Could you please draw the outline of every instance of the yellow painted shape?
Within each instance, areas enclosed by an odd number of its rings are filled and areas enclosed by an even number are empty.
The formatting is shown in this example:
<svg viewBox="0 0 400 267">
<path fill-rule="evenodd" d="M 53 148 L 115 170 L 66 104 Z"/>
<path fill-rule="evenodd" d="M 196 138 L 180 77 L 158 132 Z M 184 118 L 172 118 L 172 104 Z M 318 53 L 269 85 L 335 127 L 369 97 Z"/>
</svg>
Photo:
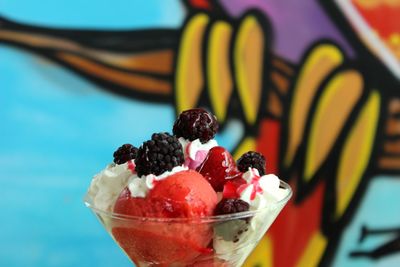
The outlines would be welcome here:
<svg viewBox="0 0 400 267">
<path fill-rule="evenodd" d="M 204 37 L 204 33 L 210 18 L 205 14 L 197 14 L 189 21 L 184 30 L 178 52 L 176 72 L 176 104 L 177 114 L 185 110 L 193 108 L 196 105 L 201 92 L 204 86 L 204 80 L 202 66 L 202 41 Z"/>
<path fill-rule="evenodd" d="M 296 266 L 297 267 L 307 267 L 318 266 L 318 265 L 325 250 L 327 245 L 327 239 L 318 231 L 313 234 L 302 255 Z M 289 254 L 288 257 L 290 256 Z"/>
<path fill-rule="evenodd" d="M 251 125 L 255 123 L 261 100 L 263 73 L 264 44 L 264 33 L 259 23 L 255 17 L 250 15 L 246 17 L 241 21 L 234 45 L 234 62 L 235 76 L 237 84 L 239 96 L 247 123 Z"/>
<path fill-rule="evenodd" d="M 233 88 L 232 74 L 230 68 L 230 44 L 232 33 L 232 26 L 226 22 L 220 21 L 215 22 L 210 31 L 208 44 L 207 67 L 208 87 L 211 103 L 215 114 L 220 122 L 225 121 L 229 101 Z"/>
<path fill-rule="evenodd" d="M 347 208 L 353 196 L 368 165 L 372 150 L 378 123 L 380 106 L 380 96 L 378 92 L 374 90 L 371 94 L 367 102 L 361 111 L 345 142 L 342 152 L 341 151 L 337 181 L 337 198 L 336 217 L 340 218 Z"/>
<path fill-rule="evenodd" d="M 308 137 L 308 146 L 306 149 L 306 158 L 304 175 L 303 176 L 306 181 L 309 181 L 326 158 L 331 150 L 351 112 L 362 95 L 364 83 L 361 74 L 354 70 L 347 70 L 338 73 L 331 79 L 323 90 L 323 92 L 318 101 L 316 109 L 312 119 L 310 133 Z"/>
<path fill-rule="evenodd" d="M 246 137 L 238 146 L 234 155 L 233 156 L 235 160 L 239 159 L 241 155 L 251 150 L 251 151 L 255 151 L 256 149 L 256 140 L 252 137 Z"/>
<path fill-rule="evenodd" d="M 317 91 L 321 83 L 332 70 L 342 63 L 343 59 L 343 55 L 339 49 L 333 45 L 327 44 L 316 46 L 306 59 L 302 66 L 294 88 L 292 100 L 290 105 L 288 125 L 288 143 L 283 164 L 287 167 L 291 165 L 298 147 L 302 141 L 307 117 L 309 116 L 310 107 Z"/>
<path fill-rule="evenodd" d="M 253 251 L 249 256 L 245 262 L 243 266 L 244 267 L 273 267 L 273 247 L 271 238 L 267 236 L 264 236 L 260 241 L 256 248 Z"/>
</svg>

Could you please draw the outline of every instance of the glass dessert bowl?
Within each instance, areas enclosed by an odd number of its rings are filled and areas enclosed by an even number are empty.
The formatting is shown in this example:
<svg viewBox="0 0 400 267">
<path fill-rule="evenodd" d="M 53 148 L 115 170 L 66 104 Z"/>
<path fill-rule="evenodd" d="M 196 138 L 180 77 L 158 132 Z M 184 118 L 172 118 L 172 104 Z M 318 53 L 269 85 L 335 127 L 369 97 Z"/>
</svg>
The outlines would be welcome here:
<svg viewBox="0 0 400 267">
<path fill-rule="evenodd" d="M 272 201 L 260 209 L 221 215 L 192 218 L 157 218 L 133 216 L 102 210 L 95 206 L 89 194 L 86 195 L 84 200 L 87 207 L 91 209 L 115 241 L 137 267 L 152 266 L 172 266 L 176 267 L 203 266 L 218 266 L 237 267 L 241 266 L 274 221 L 292 195 L 292 190 L 287 183 L 280 181 L 280 188 L 283 193 L 281 199 Z"/>
</svg>

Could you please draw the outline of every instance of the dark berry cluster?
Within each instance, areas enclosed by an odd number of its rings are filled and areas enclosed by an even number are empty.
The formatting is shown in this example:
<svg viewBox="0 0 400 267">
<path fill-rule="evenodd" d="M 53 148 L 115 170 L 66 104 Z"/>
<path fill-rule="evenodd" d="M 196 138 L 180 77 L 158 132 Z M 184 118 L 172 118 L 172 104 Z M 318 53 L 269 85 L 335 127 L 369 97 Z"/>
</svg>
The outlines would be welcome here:
<svg viewBox="0 0 400 267">
<path fill-rule="evenodd" d="M 114 161 L 114 163 L 118 164 L 122 164 L 128 161 L 136 158 L 137 153 L 138 149 L 132 145 L 130 144 L 125 144 L 121 146 L 113 153 Z"/>
<path fill-rule="evenodd" d="M 167 133 L 156 133 L 152 135 L 151 140 L 146 141 L 142 145 L 138 150 L 137 156 L 135 160 L 137 174 L 139 176 L 151 174 L 159 175 L 166 171 L 170 171 L 173 167 L 178 166 L 183 164 L 184 160 L 184 156 L 181 145 L 177 138 Z"/>
<path fill-rule="evenodd" d="M 173 127 L 173 131 L 174 135 L 178 137 L 182 137 L 191 141 L 196 139 L 200 139 L 201 143 L 205 143 L 212 139 L 215 135 L 218 129 L 218 123 L 215 116 L 204 109 L 199 108 L 183 111 L 175 122 Z"/>
<path fill-rule="evenodd" d="M 222 199 L 217 205 L 215 210 L 215 214 L 218 215 L 232 214 L 233 213 L 248 211 L 250 207 L 248 203 L 240 199 Z"/>
<path fill-rule="evenodd" d="M 257 169 L 260 175 L 265 175 L 266 169 L 265 164 L 266 166 L 266 161 L 263 155 L 257 152 L 251 151 L 248 152 L 244 154 L 238 159 L 237 164 L 238 169 L 242 172 L 246 172 L 247 171 L 249 167 Z"/>
</svg>

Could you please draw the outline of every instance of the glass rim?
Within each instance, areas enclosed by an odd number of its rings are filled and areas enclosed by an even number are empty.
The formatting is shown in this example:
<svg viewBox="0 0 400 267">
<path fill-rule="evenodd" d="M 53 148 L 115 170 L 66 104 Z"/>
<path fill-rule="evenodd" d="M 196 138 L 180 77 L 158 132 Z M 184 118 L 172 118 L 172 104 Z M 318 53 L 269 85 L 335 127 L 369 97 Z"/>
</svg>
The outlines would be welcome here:
<svg viewBox="0 0 400 267">
<path fill-rule="evenodd" d="M 275 206 L 284 205 L 291 197 L 293 193 L 292 189 L 289 184 L 281 180 L 280 181 L 280 186 L 289 191 L 283 199 L 273 202 L 265 207 L 260 209 L 234 213 L 233 214 L 217 215 L 205 216 L 193 218 L 173 218 L 151 217 L 145 217 L 129 215 L 107 211 L 100 209 L 95 207 L 87 193 L 84 198 L 84 202 L 86 206 L 96 213 L 111 218 L 122 220 L 136 221 L 147 222 L 172 222 L 177 223 L 182 222 L 200 223 L 215 222 L 219 222 L 237 219 L 242 219 L 252 217 L 257 214 L 269 209 L 271 205 Z"/>
</svg>

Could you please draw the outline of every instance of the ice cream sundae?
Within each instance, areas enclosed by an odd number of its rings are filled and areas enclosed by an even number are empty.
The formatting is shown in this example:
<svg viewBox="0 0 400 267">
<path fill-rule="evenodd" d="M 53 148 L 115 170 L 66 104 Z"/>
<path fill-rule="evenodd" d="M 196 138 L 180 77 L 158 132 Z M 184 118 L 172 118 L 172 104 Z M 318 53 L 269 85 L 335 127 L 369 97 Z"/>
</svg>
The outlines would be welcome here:
<svg viewBox="0 0 400 267">
<path fill-rule="evenodd" d="M 198 108 L 182 112 L 173 125 L 172 133 L 155 133 L 137 148 L 130 144 L 124 144 L 114 152 L 114 161 L 93 178 L 85 199 L 86 204 L 94 211 L 107 230 L 131 260 L 138 266 L 240 266 L 267 230 L 288 200 L 291 195 L 290 187 L 273 174 L 266 174 L 266 161 L 263 155 L 251 150 L 235 161 L 229 152 L 218 144 L 214 138 L 219 127 L 215 116 L 203 109 Z"/>
</svg>

